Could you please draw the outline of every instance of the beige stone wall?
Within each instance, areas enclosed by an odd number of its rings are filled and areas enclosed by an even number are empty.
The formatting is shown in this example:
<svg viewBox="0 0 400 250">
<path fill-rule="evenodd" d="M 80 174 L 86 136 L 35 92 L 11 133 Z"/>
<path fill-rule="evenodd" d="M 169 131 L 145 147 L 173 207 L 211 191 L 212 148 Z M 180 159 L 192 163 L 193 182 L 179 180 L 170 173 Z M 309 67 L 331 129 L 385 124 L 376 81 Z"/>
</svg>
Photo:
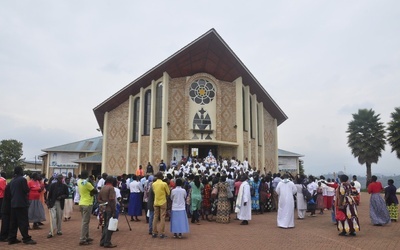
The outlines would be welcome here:
<svg viewBox="0 0 400 250">
<path fill-rule="evenodd" d="M 127 138 L 128 120 L 129 104 L 128 100 L 121 105 L 108 113 L 108 130 L 103 132 L 107 134 L 107 146 L 106 144 L 107 156 L 105 164 L 108 174 L 114 175 L 118 175 L 126 172 L 126 160 L 127 144 L 126 142 Z"/>
<path fill-rule="evenodd" d="M 187 93 L 186 78 L 176 78 L 170 80 L 169 85 L 169 95 L 168 106 L 168 122 L 170 122 L 170 126 L 168 128 L 168 140 L 184 140 L 188 138 L 188 105 L 188 101 L 189 102 Z"/>
<path fill-rule="evenodd" d="M 259 167 L 258 163 L 256 159 L 256 149 L 257 151 L 256 145 L 256 141 L 255 139 L 251 139 L 250 148 L 251 146 L 251 158 L 250 156 L 249 160 L 251 159 L 252 166 L 253 170 L 255 166 L 258 171 Z"/>
<path fill-rule="evenodd" d="M 161 159 L 161 130 L 160 128 L 158 129 L 153 129 L 152 134 L 153 132 L 153 141 L 151 142 L 152 144 L 152 153 L 151 160 L 152 164 L 154 162 L 159 163 Z M 165 161 L 167 159 L 163 159 L 165 163 Z M 143 166 L 143 163 L 142 164 Z"/>
<path fill-rule="evenodd" d="M 262 148 L 261 146 L 257 146 L 258 154 L 258 169 L 261 170 L 261 173 L 264 173 L 264 167 L 266 166 L 263 166 L 262 161 Z"/>
<path fill-rule="evenodd" d="M 225 159 L 231 159 L 233 155 L 234 156 L 236 157 L 237 156 L 236 147 L 222 146 L 221 145 L 218 149 L 218 153 L 220 157 L 221 156 Z"/>
<path fill-rule="evenodd" d="M 245 160 L 245 158 L 248 158 L 250 161 L 251 156 L 248 155 L 249 143 L 249 132 L 245 131 L 243 131 L 243 142 L 239 142 L 239 143 L 243 143 L 243 149 L 244 155 L 243 159 L 237 159 L 241 161 Z"/>
<path fill-rule="evenodd" d="M 140 158 L 140 164 L 147 166 L 147 162 L 151 162 L 154 167 L 151 157 L 149 155 L 150 137 L 151 136 L 141 136 L 141 143 L 140 147 L 141 153 L 139 160 Z M 139 166 L 135 164 L 134 167 L 135 172 L 136 170 L 138 167 Z"/>
<path fill-rule="evenodd" d="M 218 87 L 216 95 L 217 108 L 216 135 L 216 139 L 222 141 L 235 142 L 237 141 L 236 134 L 236 128 L 233 126 L 236 125 L 236 87 L 233 83 L 221 81 L 218 82 Z"/>
<path fill-rule="evenodd" d="M 135 173 L 137 168 L 138 152 L 138 143 L 136 142 L 132 143 L 130 143 L 130 156 L 129 163 L 128 174 Z M 147 166 L 147 162 L 145 162 L 141 165 L 145 164 L 144 167 Z"/>
<path fill-rule="evenodd" d="M 277 163 L 275 157 L 277 150 L 276 133 L 277 129 L 275 127 L 275 123 L 273 118 L 265 109 L 264 112 L 264 134 L 265 152 L 265 156 L 266 172 L 270 171 L 274 174 L 277 170 Z"/>
</svg>

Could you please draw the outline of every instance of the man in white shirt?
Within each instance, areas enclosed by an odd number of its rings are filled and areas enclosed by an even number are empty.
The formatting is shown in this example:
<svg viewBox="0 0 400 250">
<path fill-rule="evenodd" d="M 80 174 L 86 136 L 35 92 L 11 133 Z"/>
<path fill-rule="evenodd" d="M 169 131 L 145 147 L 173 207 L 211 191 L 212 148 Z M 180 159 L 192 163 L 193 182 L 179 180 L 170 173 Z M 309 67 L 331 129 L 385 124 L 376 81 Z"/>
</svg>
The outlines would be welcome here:
<svg viewBox="0 0 400 250">
<path fill-rule="evenodd" d="M 100 190 L 105 184 L 105 179 L 106 179 L 108 175 L 107 173 L 104 173 L 103 172 L 102 177 L 98 182 L 96 187 Z"/>
</svg>

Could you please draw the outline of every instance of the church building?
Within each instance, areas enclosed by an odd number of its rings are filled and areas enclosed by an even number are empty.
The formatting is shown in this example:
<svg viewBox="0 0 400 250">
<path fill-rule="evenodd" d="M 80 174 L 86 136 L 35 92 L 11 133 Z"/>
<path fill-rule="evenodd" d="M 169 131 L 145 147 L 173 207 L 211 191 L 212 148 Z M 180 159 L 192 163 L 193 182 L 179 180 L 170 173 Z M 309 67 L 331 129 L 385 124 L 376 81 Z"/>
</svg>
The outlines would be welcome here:
<svg viewBox="0 0 400 250">
<path fill-rule="evenodd" d="M 247 158 L 250 166 L 265 171 L 278 172 L 278 126 L 288 118 L 285 114 L 262 86 L 215 30 L 211 29 L 201 36 L 154 67 L 94 108 L 94 113 L 103 135 L 102 160 L 101 171 L 116 175 L 135 172 L 140 164 L 145 169 L 149 161 L 156 169 L 162 159 L 167 165 L 174 157 L 179 161 L 181 157 L 204 158 L 211 152 L 216 158 L 235 158 L 242 161 Z"/>
</svg>

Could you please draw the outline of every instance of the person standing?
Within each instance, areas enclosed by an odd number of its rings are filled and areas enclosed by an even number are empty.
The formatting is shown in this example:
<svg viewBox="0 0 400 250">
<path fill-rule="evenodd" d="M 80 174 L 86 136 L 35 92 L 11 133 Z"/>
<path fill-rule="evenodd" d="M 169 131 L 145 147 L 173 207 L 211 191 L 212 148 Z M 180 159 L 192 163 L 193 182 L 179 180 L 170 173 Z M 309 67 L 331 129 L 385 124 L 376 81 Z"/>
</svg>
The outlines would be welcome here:
<svg viewBox="0 0 400 250">
<path fill-rule="evenodd" d="M 229 223 L 230 221 L 230 205 L 228 197 L 228 192 L 230 192 L 229 188 L 229 184 L 226 181 L 227 176 L 226 175 L 222 175 L 220 179 L 220 182 L 216 184 L 218 191 L 217 209 L 216 220 L 217 223 Z"/>
<path fill-rule="evenodd" d="M 390 216 L 391 221 L 392 221 L 396 222 L 398 219 L 398 200 L 396 194 L 396 190 L 398 189 L 394 186 L 394 182 L 393 179 L 389 179 L 388 181 L 388 185 L 389 186 L 385 187 L 385 199 L 386 203 Z"/>
<path fill-rule="evenodd" d="M 296 179 L 296 183 L 295 185 L 297 189 L 296 202 L 297 211 L 298 219 L 303 220 L 305 217 L 306 212 L 307 208 L 307 202 L 302 192 L 303 188 L 305 188 L 305 186 L 303 183 L 303 177 L 302 179 L 299 175 Z"/>
<path fill-rule="evenodd" d="M 154 170 L 153 167 L 149 161 L 148 164 L 146 168 L 146 174 L 153 175 L 154 174 Z"/>
<path fill-rule="evenodd" d="M 315 217 L 316 216 L 315 213 L 317 205 L 316 202 L 316 195 L 318 186 L 315 182 L 315 180 L 314 176 L 310 175 L 309 178 L 309 183 L 307 184 L 307 188 L 309 192 L 312 196 L 313 198 L 309 201 L 308 202 L 307 207 L 308 205 L 307 209 L 311 212 L 309 216 Z"/>
<path fill-rule="evenodd" d="M 356 199 L 355 200 L 357 205 L 360 205 L 360 201 L 361 195 L 360 196 L 361 188 L 361 183 L 357 180 L 357 176 L 355 175 L 353 175 L 352 177 L 354 185 L 354 186 L 357 190 L 358 194 Z"/>
<path fill-rule="evenodd" d="M 133 181 L 129 184 L 130 188 L 130 196 L 129 200 L 128 213 L 131 217 L 131 221 L 135 221 L 139 222 L 138 216 L 142 216 L 142 197 L 141 193 L 143 192 L 143 187 L 139 181 L 137 176 L 133 174 L 132 177 Z M 135 220 L 134 218 L 135 215 Z"/>
<path fill-rule="evenodd" d="M 89 237 L 89 227 L 91 215 L 93 204 L 93 195 L 97 193 L 97 191 L 88 179 L 88 172 L 84 170 L 81 174 L 81 178 L 78 182 L 78 188 L 80 196 L 79 205 L 82 218 L 81 233 L 79 245 L 89 245 L 94 240 Z"/>
<path fill-rule="evenodd" d="M 48 207 L 50 211 L 51 216 L 51 220 L 52 226 L 47 238 L 53 237 L 53 231 L 51 230 L 57 229 L 57 235 L 62 235 L 62 230 L 61 230 L 63 211 L 65 203 L 65 198 L 67 198 L 69 194 L 67 185 L 63 184 L 63 175 L 59 174 L 56 178 L 57 182 L 50 185 L 48 193 Z"/>
<path fill-rule="evenodd" d="M 0 208 L 0 213 L 2 214 L 2 218 L 0 234 L 0 242 L 7 242 L 8 240 L 9 229 L 10 223 L 11 202 L 10 186 L 9 184 L 5 186 L 4 195 L 2 206 Z"/>
<path fill-rule="evenodd" d="M 112 218 L 116 218 L 116 193 L 113 185 L 114 179 L 112 176 L 107 176 L 105 181 L 105 185 L 101 189 L 98 195 L 98 199 L 99 205 L 105 205 L 105 210 L 103 214 L 104 224 L 102 235 L 100 242 L 100 246 L 107 248 L 113 248 L 117 246 L 111 243 L 111 239 L 113 231 L 108 230 L 109 220 Z"/>
<path fill-rule="evenodd" d="M 162 159 L 159 165 L 159 171 L 163 173 L 166 171 L 166 165 L 163 161 Z"/>
<path fill-rule="evenodd" d="M 297 194 L 297 189 L 294 183 L 287 178 L 290 177 L 286 174 L 283 175 L 283 180 L 277 185 L 276 189 L 279 199 L 278 206 L 277 223 L 278 227 L 285 228 L 294 228 L 294 200 L 293 195 Z"/>
<path fill-rule="evenodd" d="M 272 192 L 273 208 L 276 212 L 278 208 L 278 200 L 279 200 L 276 192 L 276 188 L 278 184 L 282 179 L 279 177 L 281 176 L 280 173 L 275 173 L 277 174 L 273 174 L 272 184 L 271 186 Z"/>
<path fill-rule="evenodd" d="M 33 222 L 33 229 L 40 229 L 39 227 L 39 223 L 46 220 L 45 215 L 44 209 L 41 201 L 40 200 L 40 196 L 43 189 L 38 179 L 39 177 L 38 173 L 33 173 L 32 176 L 31 180 L 28 182 L 28 186 L 30 190 L 29 192 L 29 196 L 28 198 L 30 203 L 28 212 L 29 222 Z"/>
<path fill-rule="evenodd" d="M 188 233 L 189 229 L 188 220 L 185 209 L 186 201 L 187 193 L 186 195 L 186 190 L 182 188 L 182 183 L 183 183 L 181 179 L 176 179 L 176 188 L 171 191 L 171 198 L 172 202 L 171 217 L 170 229 L 171 233 L 174 233 L 174 238 L 182 238 L 182 233 Z"/>
<path fill-rule="evenodd" d="M 349 177 L 346 175 L 340 175 L 340 185 L 336 189 L 335 205 L 334 206 L 336 210 L 337 228 L 339 232 L 340 230 L 339 236 L 346 236 L 348 232 L 350 236 L 356 236 L 356 231 L 360 231 L 360 226 L 357 213 L 357 208 L 354 200 L 351 194 L 351 186 L 349 182 L 348 183 Z M 343 214 L 344 216 L 343 220 L 338 220 L 339 214 Z"/>
<path fill-rule="evenodd" d="M 368 186 L 368 193 L 371 194 L 370 203 L 370 216 L 372 224 L 376 226 L 382 226 L 382 225 L 390 223 L 390 216 L 384 200 L 380 194 L 383 189 L 381 182 L 377 181 L 377 178 L 374 174 L 371 178 L 371 182 Z"/>
<path fill-rule="evenodd" d="M 6 174 L 5 172 L 1 172 L 0 175 L 0 208 L 1 210 L 3 200 L 4 198 L 5 189 L 7 184 L 6 178 Z M 2 218 L 2 214 L 0 211 L 0 221 Z"/>
<path fill-rule="evenodd" d="M 152 188 L 154 193 L 154 210 L 153 231 L 152 236 L 153 238 L 157 238 L 158 234 L 159 231 L 160 233 L 160 238 L 165 238 L 165 221 L 167 205 L 167 198 L 170 194 L 170 190 L 167 183 L 166 183 L 162 181 L 163 177 L 163 174 L 159 171 L 156 175 L 157 180 L 152 184 Z M 158 218 L 159 220 L 159 228 L 158 225 Z"/>
<path fill-rule="evenodd" d="M 202 197 L 201 193 L 203 188 L 204 188 L 203 184 L 200 181 L 200 177 L 201 176 L 197 175 L 194 177 L 194 181 L 190 183 L 191 189 L 190 187 L 191 192 L 190 196 L 191 204 L 190 211 L 191 209 L 192 213 L 191 223 L 196 223 L 200 226 L 199 215 L 199 211 L 201 208 Z"/>
<path fill-rule="evenodd" d="M 29 188 L 26 180 L 23 176 L 23 168 L 18 166 L 14 168 L 14 179 L 10 183 L 10 199 L 11 203 L 10 220 L 10 224 L 8 240 L 8 244 L 16 244 L 22 242 L 17 239 L 17 233 L 18 229 L 23 237 L 22 239 L 25 244 L 36 244 L 36 241 L 32 240 L 31 236 L 28 234 L 29 222 L 29 218 L 28 214 L 29 208 L 29 199 L 28 201 Z"/>
<path fill-rule="evenodd" d="M 73 199 L 75 190 L 75 187 L 70 178 L 66 178 L 65 181 L 66 184 L 68 188 L 68 196 L 65 200 L 63 216 L 64 217 L 64 221 L 67 221 L 71 219 L 71 216 L 73 212 L 73 207 L 74 203 Z"/>
<path fill-rule="evenodd" d="M 239 189 L 237 196 L 236 202 L 235 211 L 237 214 L 237 218 L 242 221 L 240 225 L 248 225 L 248 221 L 251 220 L 251 203 L 251 197 L 250 186 L 247 180 L 247 175 L 243 175 L 241 180 L 242 182 Z"/>
</svg>

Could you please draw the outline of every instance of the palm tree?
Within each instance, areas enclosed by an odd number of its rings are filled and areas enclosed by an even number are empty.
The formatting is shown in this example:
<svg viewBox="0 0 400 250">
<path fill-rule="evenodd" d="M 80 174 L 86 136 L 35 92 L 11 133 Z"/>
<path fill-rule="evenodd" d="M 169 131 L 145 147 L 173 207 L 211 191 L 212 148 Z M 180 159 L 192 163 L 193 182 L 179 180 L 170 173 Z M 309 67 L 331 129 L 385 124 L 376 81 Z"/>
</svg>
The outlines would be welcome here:
<svg viewBox="0 0 400 250">
<path fill-rule="evenodd" d="M 367 178 L 367 186 L 369 182 L 371 177 L 371 164 L 378 162 L 379 157 L 381 157 L 381 153 L 385 146 L 385 128 L 382 122 L 380 122 L 379 114 L 375 116 L 375 112 L 371 109 L 370 110 L 364 109 L 359 109 L 357 114 L 352 114 L 353 120 L 348 123 L 348 130 L 345 132 L 349 133 L 348 135 L 348 140 L 347 144 L 351 149 L 351 151 L 355 158 L 358 158 L 358 161 L 361 165 L 366 164 Z"/>
<path fill-rule="evenodd" d="M 391 117 L 392 119 L 388 124 L 388 129 L 387 127 L 388 132 L 388 136 L 387 137 L 388 141 L 392 148 L 392 152 L 396 151 L 396 155 L 400 160 L 400 107 L 396 107 L 398 108 L 395 108 L 395 112 L 391 113 Z"/>
</svg>

